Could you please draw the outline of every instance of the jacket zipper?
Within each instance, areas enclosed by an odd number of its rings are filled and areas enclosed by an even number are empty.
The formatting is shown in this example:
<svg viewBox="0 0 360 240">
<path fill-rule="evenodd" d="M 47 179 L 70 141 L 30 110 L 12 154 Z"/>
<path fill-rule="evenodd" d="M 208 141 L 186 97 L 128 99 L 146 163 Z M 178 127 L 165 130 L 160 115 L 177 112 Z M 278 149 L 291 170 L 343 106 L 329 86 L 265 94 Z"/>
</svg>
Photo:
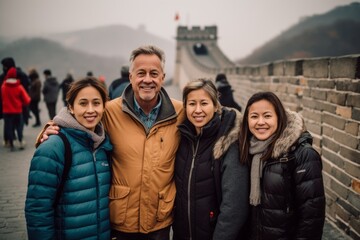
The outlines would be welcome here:
<svg viewBox="0 0 360 240">
<path fill-rule="evenodd" d="M 100 239 L 101 228 L 101 224 L 99 212 L 99 204 L 100 206 L 99 200 L 100 202 L 99 182 L 97 171 L 96 163 L 97 161 L 96 157 L 96 153 L 98 150 L 99 149 L 95 149 L 95 151 L 93 151 L 94 168 L 96 184 L 96 188 L 97 198 L 96 202 L 97 206 L 97 226 L 98 232 L 97 230 L 98 239 Z"/>
<path fill-rule="evenodd" d="M 188 200 L 188 210 L 187 208 L 188 215 L 189 233 L 190 238 L 188 239 L 192 240 L 192 232 L 191 215 L 191 206 L 190 202 L 191 198 L 190 194 L 191 190 L 191 186 L 192 174 L 194 167 L 195 158 L 197 154 L 200 138 L 202 132 L 201 132 L 198 139 L 197 138 L 196 144 L 194 149 L 194 145 L 192 145 L 193 153 L 193 154 L 190 171 L 189 176 L 187 194 L 188 192 L 188 197 L 187 202 Z"/>
<path fill-rule="evenodd" d="M 288 154 L 285 154 L 285 155 L 281 157 L 276 159 L 275 161 L 271 161 L 270 163 L 266 162 L 263 167 L 263 172 L 265 168 L 266 167 L 270 166 L 272 165 L 284 163 L 289 164 L 288 162 L 290 161 L 288 157 Z M 289 200 L 287 199 L 286 203 L 287 205 L 285 210 L 284 210 L 287 215 L 290 211 Z M 284 171 L 282 177 L 283 179 L 284 177 Z"/>
</svg>

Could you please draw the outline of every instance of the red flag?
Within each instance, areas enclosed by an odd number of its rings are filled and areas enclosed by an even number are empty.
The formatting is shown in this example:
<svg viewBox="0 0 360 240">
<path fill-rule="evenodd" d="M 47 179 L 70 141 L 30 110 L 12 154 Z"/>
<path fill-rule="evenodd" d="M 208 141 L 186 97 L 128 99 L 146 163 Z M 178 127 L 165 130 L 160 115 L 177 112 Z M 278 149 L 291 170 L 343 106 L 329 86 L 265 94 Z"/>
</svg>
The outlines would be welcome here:
<svg viewBox="0 0 360 240">
<path fill-rule="evenodd" d="M 175 21 L 178 21 L 180 18 L 179 14 L 177 12 L 175 15 Z"/>
</svg>

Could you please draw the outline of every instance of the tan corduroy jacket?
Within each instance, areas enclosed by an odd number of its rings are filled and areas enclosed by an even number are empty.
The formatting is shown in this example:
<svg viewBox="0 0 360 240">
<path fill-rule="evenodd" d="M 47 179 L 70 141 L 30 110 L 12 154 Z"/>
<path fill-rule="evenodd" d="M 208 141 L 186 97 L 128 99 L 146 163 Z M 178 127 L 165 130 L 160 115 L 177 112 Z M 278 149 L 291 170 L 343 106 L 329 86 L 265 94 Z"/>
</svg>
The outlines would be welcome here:
<svg viewBox="0 0 360 240">
<path fill-rule="evenodd" d="M 103 123 L 113 145 L 112 164 L 112 184 L 109 195 L 110 199 L 110 220 L 113 229 L 120 231 L 134 233 L 134 232 L 149 233 L 170 226 L 173 221 L 173 209 L 176 191 L 174 180 L 174 166 L 175 156 L 180 139 L 180 135 L 177 126 L 184 120 L 184 113 L 181 101 L 170 99 L 163 89 L 160 93 L 162 102 L 158 117 L 152 128 L 148 130 L 141 122 L 134 112 L 134 96 L 130 85 L 125 90 L 123 97 L 115 99 L 107 103 L 103 119 Z"/>
</svg>

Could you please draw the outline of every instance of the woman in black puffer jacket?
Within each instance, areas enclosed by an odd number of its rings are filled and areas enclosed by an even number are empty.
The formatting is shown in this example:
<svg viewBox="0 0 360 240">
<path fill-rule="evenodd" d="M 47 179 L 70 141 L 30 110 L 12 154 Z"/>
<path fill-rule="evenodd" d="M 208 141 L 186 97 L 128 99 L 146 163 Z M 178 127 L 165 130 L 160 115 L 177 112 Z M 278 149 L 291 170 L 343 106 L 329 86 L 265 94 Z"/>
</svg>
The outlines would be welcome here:
<svg viewBox="0 0 360 240">
<path fill-rule="evenodd" d="M 218 101 L 218 93 L 211 80 L 197 79 L 188 83 L 183 90 L 183 99 L 186 112 L 186 120 L 178 126 L 181 136 L 181 141 L 176 155 L 175 168 L 176 197 L 175 204 L 175 221 L 173 225 L 174 234 L 173 240 L 236 240 L 240 234 L 248 214 L 249 176 L 248 165 L 240 163 L 238 139 L 241 119 L 241 113 L 234 109 L 221 107 Z"/>
<path fill-rule="evenodd" d="M 246 106 L 240 132 L 240 142 L 241 162 L 251 165 L 251 179 L 250 200 L 251 212 L 249 221 L 248 238 L 252 240 L 261 239 L 321 239 L 325 216 L 325 199 L 323 182 L 321 157 L 312 146 L 312 136 L 305 129 L 303 120 L 299 114 L 285 109 L 277 96 L 270 92 L 260 92 L 253 95 L 249 100 Z"/>
</svg>

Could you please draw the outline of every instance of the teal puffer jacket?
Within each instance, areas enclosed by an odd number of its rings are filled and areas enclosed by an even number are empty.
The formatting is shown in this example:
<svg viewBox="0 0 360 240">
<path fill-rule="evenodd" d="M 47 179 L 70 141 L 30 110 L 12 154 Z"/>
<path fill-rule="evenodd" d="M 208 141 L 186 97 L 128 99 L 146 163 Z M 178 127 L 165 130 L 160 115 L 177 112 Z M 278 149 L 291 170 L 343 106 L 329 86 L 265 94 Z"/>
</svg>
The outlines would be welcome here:
<svg viewBox="0 0 360 240">
<path fill-rule="evenodd" d="M 68 240 L 75 239 L 110 239 L 110 229 L 108 201 L 108 196 L 111 180 L 111 171 L 107 152 L 112 151 L 112 146 L 107 137 L 105 139 L 97 149 L 93 150 L 93 142 L 89 134 L 83 131 L 69 128 L 62 128 L 61 130 L 67 137 L 71 145 L 72 153 L 72 165 L 69 172 L 68 178 L 65 183 L 62 195 L 56 208 L 53 208 L 56 192 L 59 185 L 63 170 L 64 164 L 64 154 L 65 148 L 63 142 L 59 136 L 55 135 L 51 135 L 48 140 L 41 144 L 36 150 L 31 162 L 25 208 L 25 214 L 27 222 L 28 234 L 28 239 L 64 239 Z"/>
</svg>

